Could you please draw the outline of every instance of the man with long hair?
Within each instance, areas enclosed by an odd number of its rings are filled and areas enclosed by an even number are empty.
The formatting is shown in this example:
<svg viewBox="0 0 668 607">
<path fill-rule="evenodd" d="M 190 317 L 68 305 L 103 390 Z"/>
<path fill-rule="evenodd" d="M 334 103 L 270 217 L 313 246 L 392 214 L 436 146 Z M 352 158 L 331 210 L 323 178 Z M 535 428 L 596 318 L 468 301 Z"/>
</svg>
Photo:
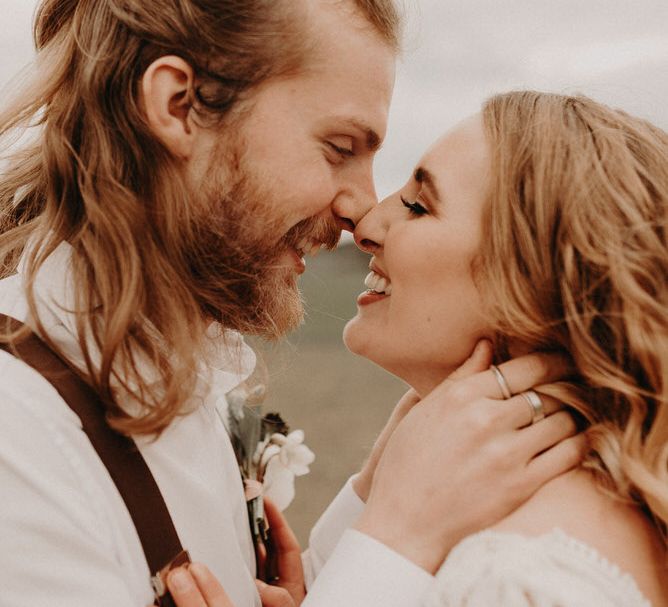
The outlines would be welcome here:
<svg viewBox="0 0 668 607">
<path fill-rule="evenodd" d="M 351 230 L 376 201 L 371 161 L 384 137 L 399 42 L 399 18 L 392 0 L 42 0 L 35 19 L 36 62 L 15 96 L 0 110 L 0 134 L 5 155 L 0 191 L 0 312 L 26 324 L 83 378 L 105 405 L 106 423 L 117 432 L 133 438 L 159 488 L 184 546 L 221 581 L 236 607 L 258 605 L 254 563 L 242 488 L 230 442 L 215 412 L 215 401 L 249 375 L 255 360 L 239 333 L 276 338 L 301 322 L 302 307 L 296 283 L 306 250 L 335 247 L 342 229 Z M 311 605 L 413 605 L 432 581 L 431 575 L 456 539 L 507 512 L 548 479 L 576 463 L 582 444 L 571 439 L 541 456 L 541 465 L 527 469 L 528 461 L 574 431 L 542 422 L 519 448 L 512 408 L 491 418 L 487 400 L 498 397 L 493 375 L 476 373 L 484 356 L 474 354 L 470 366 L 412 409 L 403 402 L 354 488 L 350 483 L 318 527 L 307 560 L 316 580 L 307 599 Z M 0 352 L 0 477 L 2 481 L 0 580 L 3 605 L 147 605 L 153 600 L 149 569 L 127 508 L 71 409 L 46 379 L 9 352 Z M 552 379 L 562 366 L 526 357 L 504 371 L 516 390 Z M 391 480 L 395 459 L 419 449 L 433 454 L 430 469 L 417 469 Z M 467 472 L 433 491 L 433 478 L 465 467 Z M 508 497 L 491 504 L 479 499 L 490 486 Z M 7 145 L 21 128 L 30 132 L 18 145 Z M 366 526 L 346 531 L 364 509 Z M 494 448 L 479 453 L 480 432 Z M 5 330 L 5 343 L 17 337 Z"/>
</svg>

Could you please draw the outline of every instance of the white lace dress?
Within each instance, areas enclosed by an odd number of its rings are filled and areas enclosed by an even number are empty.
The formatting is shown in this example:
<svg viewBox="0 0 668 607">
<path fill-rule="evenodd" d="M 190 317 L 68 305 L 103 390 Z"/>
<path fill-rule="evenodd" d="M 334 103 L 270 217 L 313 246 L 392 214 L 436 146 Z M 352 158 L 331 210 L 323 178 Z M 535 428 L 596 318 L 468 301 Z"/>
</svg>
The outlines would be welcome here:
<svg viewBox="0 0 668 607">
<path fill-rule="evenodd" d="M 469 536 L 453 549 L 437 574 L 436 587 L 424 603 L 424 607 L 651 607 L 650 602 L 642 595 L 633 578 L 599 555 L 594 549 L 567 535 L 558 528 L 539 537 L 527 537 L 514 534 L 485 531 Z"/>
</svg>

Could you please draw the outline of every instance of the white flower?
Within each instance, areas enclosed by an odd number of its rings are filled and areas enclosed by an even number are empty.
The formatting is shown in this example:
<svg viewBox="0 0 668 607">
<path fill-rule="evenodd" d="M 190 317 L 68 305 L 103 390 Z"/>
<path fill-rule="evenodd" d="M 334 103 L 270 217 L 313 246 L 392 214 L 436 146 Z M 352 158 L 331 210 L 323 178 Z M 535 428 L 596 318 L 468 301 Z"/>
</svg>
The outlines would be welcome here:
<svg viewBox="0 0 668 607">
<path fill-rule="evenodd" d="M 285 436 L 278 433 L 272 435 L 270 440 L 262 455 L 260 465 L 265 468 L 263 483 L 265 496 L 272 500 L 281 511 L 288 507 L 295 495 L 294 484 L 294 478 L 308 473 L 310 464 L 315 460 L 315 454 L 304 444 L 304 431 L 296 430 Z"/>
</svg>

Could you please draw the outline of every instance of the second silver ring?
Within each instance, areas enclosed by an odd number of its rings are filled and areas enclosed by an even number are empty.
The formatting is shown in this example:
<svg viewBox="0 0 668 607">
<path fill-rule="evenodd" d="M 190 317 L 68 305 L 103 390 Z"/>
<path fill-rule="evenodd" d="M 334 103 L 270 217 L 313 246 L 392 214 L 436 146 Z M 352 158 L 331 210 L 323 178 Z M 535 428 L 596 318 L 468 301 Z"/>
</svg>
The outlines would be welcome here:
<svg viewBox="0 0 668 607">
<path fill-rule="evenodd" d="M 534 424 L 539 421 L 540 421 L 546 417 L 544 405 L 539 395 L 534 390 L 529 390 L 521 393 L 521 396 L 523 396 L 530 406 L 532 417 L 530 425 Z"/>
</svg>

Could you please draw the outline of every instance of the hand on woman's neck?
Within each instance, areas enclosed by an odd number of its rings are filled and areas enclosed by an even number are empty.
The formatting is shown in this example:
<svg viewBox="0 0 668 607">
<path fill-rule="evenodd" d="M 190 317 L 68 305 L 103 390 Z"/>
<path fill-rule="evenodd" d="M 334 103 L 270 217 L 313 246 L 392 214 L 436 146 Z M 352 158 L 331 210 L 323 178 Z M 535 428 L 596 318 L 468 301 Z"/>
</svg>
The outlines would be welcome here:
<svg viewBox="0 0 668 607">
<path fill-rule="evenodd" d="M 457 366 L 443 366 L 423 367 L 411 370 L 401 377 L 423 398 L 444 381 L 449 378 L 456 379 L 482 372 L 488 369 L 493 359 L 493 350 L 491 342 L 486 339 L 481 339 L 468 357 Z"/>
</svg>

